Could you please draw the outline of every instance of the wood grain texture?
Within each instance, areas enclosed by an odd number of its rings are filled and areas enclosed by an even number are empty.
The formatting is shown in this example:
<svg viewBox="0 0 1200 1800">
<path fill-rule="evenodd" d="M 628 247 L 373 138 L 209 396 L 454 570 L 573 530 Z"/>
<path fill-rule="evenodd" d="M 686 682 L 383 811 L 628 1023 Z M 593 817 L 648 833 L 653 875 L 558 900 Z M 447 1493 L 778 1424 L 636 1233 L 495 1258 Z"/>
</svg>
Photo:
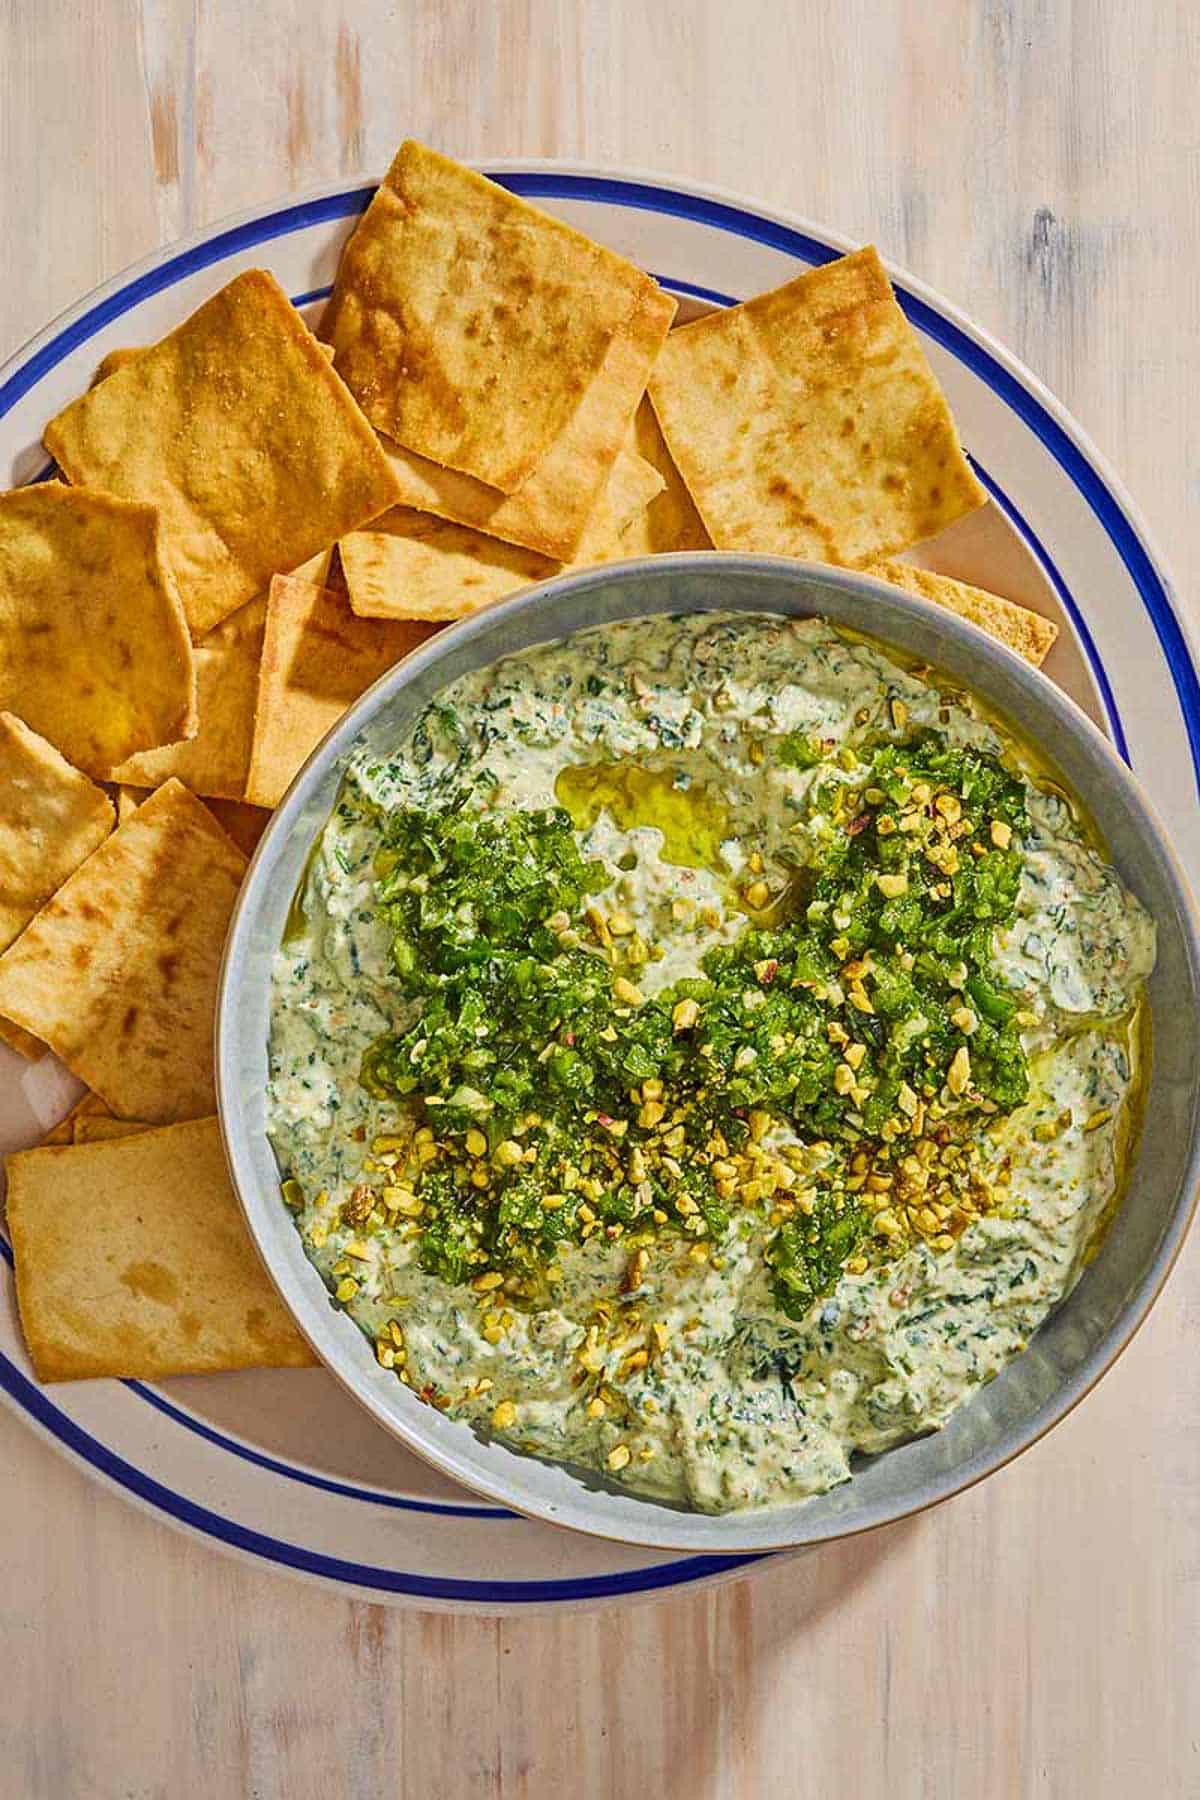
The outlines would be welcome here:
<svg viewBox="0 0 1200 1800">
<path fill-rule="evenodd" d="M 705 1595 L 648 1603 L 627 1612 L 505 1623 L 452 1620 L 345 1603 L 194 1546 L 104 1493 L 0 1413 L 0 1794 L 44 1799 L 158 1795 L 351 1796 L 755 1800 L 834 1794 L 874 1800 L 1188 1796 L 1200 1791 L 1200 1284 L 1193 1247 L 1136 1344 L 1085 1407 L 1014 1467 L 934 1514 Z M 459 155 L 560 153 L 714 180 L 869 238 L 964 305 L 1044 375 L 1120 467 L 1176 570 L 1190 571 L 1200 551 L 1200 443 L 1191 367 L 1200 331 L 1200 13 L 1186 0 L 805 0 L 410 0 L 285 4 L 283 0 L 0 0 L 0 354 L 131 257 L 231 209 L 357 169 L 381 169 L 406 131 Z"/>
</svg>

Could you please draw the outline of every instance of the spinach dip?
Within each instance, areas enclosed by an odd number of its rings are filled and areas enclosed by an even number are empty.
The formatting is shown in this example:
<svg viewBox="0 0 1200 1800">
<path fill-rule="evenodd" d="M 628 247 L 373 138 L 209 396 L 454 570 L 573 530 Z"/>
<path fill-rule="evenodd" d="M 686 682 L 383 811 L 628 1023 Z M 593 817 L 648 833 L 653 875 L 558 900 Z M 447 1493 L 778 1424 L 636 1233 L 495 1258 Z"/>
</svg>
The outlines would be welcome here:
<svg viewBox="0 0 1200 1800">
<path fill-rule="evenodd" d="M 388 757 L 354 761 L 298 891 L 274 971 L 269 1114 L 284 1199 L 333 1300 L 373 1342 L 378 1360 L 427 1402 L 522 1451 L 600 1471 L 640 1493 L 710 1512 L 792 1501 L 848 1479 L 852 1460 L 936 1427 L 1015 1356 L 1078 1278 L 1119 1198 L 1141 1083 L 1141 990 L 1154 961 L 1154 925 L 1109 867 L 1075 805 L 968 695 L 818 621 L 712 614 L 590 629 L 468 675 L 440 695 Z"/>
</svg>

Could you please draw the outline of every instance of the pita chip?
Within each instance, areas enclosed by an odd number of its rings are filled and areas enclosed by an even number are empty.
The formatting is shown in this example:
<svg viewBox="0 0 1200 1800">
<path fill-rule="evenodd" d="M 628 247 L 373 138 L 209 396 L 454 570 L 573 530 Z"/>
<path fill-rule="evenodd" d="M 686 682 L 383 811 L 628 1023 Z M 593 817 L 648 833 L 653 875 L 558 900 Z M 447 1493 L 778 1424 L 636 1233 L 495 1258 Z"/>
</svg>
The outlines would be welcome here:
<svg viewBox="0 0 1200 1800">
<path fill-rule="evenodd" d="M 201 1116 L 214 1108 L 212 1038 L 217 977 L 227 927 L 246 861 L 200 800 L 174 778 L 152 795 L 75 870 L 0 959 L 0 1012 L 44 1041 L 116 1114 L 156 1123 Z"/>
<path fill-rule="evenodd" d="M 901 550 L 935 533 L 987 499 L 964 456 L 948 406 L 874 249 L 868 248 L 816 268 L 746 303 L 710 314 L 671 333 L 650 378 L 649 393 L 669 449 L 715 546 L 847 564 Z"/>
<path fill-rule="evenodd" d="M 113 768 L 110 779 L 137 788 L 153 788 L 174 775 L 199 796 L 239 800 L 245 791 L 252 742 L 254 714 L 266 612 L 265 595 L 231 613 L 193 648 L 197 685 L 197 731 L 190 739 L 136 754 Z"/>
<path fill-rule="evenodd" d="M 107 837 L 114 827 L 114 808 L 104 791 L 68 763 L 54 747 L 13 714 L 0 712 L 0 952 L 7 948 L 64 881 Z"/>
<path fill-rule="evenodd" d="M 941 606 L 971 621 L 1036 667 L 1041 667 L 1058 636 L 1057 625 L 1034 611 L 975 586 L 898 561 L 881 559 L 860 565 L 860 571 Z"/>
<path fill-rule="evenodd" d="M 165 562 L 159 516 L 153 507 L 48 481 L 0 495 L 0 706 L 16 713 L 86 774 L 101 776 L 119 759 L 139 750 L 188 735 L 195 727 L 195 683 L 190 641 L 172 575 Z"/>
<path fill-rule="evenodd" d="M 562 564 L 465 527 L 412 509 L 398 507 L 368 528 L 341 541 L 339 553 L 352 607 L 359 616 L 444 621 L 463 617 L 502 597 L 561 572 Z M 622 528 L 663 489 L 662 476 L 639 455 L 621 451 L 576 552 L 576 563 L 581 567 L 621 556 Z"/>
<path fill-rule="evenodd" d="M 314 1361 L 256 1254 L 228 1179 L 217 1122 L 211 1117 L 109 1140 L 36 1148 L 7 1158 L 8 1210 L 21 1323 L 35 1369 L 42 1382 L 110 1376 L 147 1379 L 258 1366 L 304 1367 Z"/>
<path fill-rule="evenodd" d="M 624 558 L 681 551 L 711 550 L 711 540 L 671 456 L 649 398 L 642 399 L 634 420 L 634 442 L 640 458 L 657 471 L 662 485 L 642 509 L 635 510 L 620 528 L 615 555 Z"/>
<path fill-rule="evenodd" d="M 252 856 L 270 820 L 271 812 L 259 806 L 228 800 L 212 799 L 205 801 L 208 809 L 226 833 L 248 858 Z"/>
<path fill-rule="evenodd" d="M 122 361 L 48 425 L 44 444 L 72 482 L 158 505 L 163 518 L 165 554 L 171 564 L 193 636 L 199 637 L 265 589 L 276 570 L 294 568 L 400 499 L 389 465 L 367 420 L 271 274 L 253 270 L 240 274 L 158 344 Z"/>
<path fill-rule="evenodd" d="M 358 618 L 343 596 L 291 577 L 277 577 L 271 584 L 259 681 L 251 762 L 245 798 L 255 805 L 274 808 L 313 749 L 349 707 L 376 680 L 437 628 L 429 623 Z M 3 1010 L 3 985 L 0 981 L 0 1006 Z"/>
<path fill-rule="evenodd" d="M 612 341 L 656 288 L 651 277 L 623 258 L 475 172 L 409 140 L 402 147 L 347 246 L 320 333 L 335 349 L 335 365 L 376 427 L 396 442 L 441 466 L 456 469 L 503 493 L 512 493 L 528 479 L 570 422 L 589 386 L 600 376 Z"/>
<path fill-rule="evenodd" d="M 463 524 L 560 561 L 576 559 L 584 532 L 625 438 L 674 313 L 676 303 L 656 288 L 639 307 L 629 325 L 613 338 L 600 375 L 592 382 L 568 424 L 521 486 L 508 495 L 460 472 L 444 468 L 382 437 L 399 488 L 399 503 Z"/>
</svg>

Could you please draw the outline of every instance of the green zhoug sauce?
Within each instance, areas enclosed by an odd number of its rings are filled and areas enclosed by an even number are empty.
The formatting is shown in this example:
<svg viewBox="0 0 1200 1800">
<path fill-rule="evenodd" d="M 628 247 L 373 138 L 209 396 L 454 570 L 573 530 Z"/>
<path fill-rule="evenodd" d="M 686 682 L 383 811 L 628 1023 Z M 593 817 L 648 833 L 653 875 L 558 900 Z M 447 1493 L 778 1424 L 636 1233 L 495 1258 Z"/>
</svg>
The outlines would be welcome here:
<svg viewBox="0 0 1200 1800">
<path fill-rule="evenodd" d="M 711 1511 L 793 1499 L 847 1478 L 850 1458 L 936 1426 L 1016 1353 L 1077 1277 L 1118 1193 L 1137 1091 L 1136 1010 L 1154 952 L 1152 924 L 1106 866 L 1065 796 L 1035 781 L 1012 740 L 969 702 L 820 623 L 709 616 L 588 631 L 468 677 L 440 696 L 389 759 L 356 761 L 303 882 L 275 968 L 270 1107 L 286 1200 L 335 1299 L 373 1339 L 379 1360 L 429 1401 L 533 1453 L 600 1468 L 635 1489 Z"/>
</svg>

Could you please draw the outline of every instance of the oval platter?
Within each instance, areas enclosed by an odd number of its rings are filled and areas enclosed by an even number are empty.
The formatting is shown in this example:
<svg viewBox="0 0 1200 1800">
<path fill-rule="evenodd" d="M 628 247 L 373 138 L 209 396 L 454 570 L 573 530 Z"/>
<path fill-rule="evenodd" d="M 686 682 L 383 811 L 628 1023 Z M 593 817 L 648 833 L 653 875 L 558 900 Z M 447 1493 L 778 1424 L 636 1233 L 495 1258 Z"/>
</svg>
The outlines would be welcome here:
<svg viewBox="0 0 1200 1800">
<path fill-rule="evenodd" d="M 765 1557 L 672 1555 L 629 1549 L 520 1518 L 455 1488 L 378 1428 L 323 1371 L 264 1371 L 151 1383 L 102 1381 L 37 1386 L 18 1329 L 7 1244 L 0 1238 L 0 1394 L 36 1431 L 111 1488 L 190 1533 L 260 1563 L 323 1582 L 355 1597 L 493 1614 L 627 1601 L 652 1592 L 731 1579 Z M 927 565 L 992 588 L 1057 620 L 1062 633 L 1045 670 L 1105 728 L 1169 823 L 1189 875 L 1200 873 L 1200 679 L 1195 646 L 1161 563 L 1119 482 L 1065 411 L 1028 371 L 962 314 L 901 271 L 891 269 L 899 297 L 945 389 L 990 505 L 944 533 L 920 558 Z M 345 183 L 226 221 L 120 275 L 65 314 L 0 369 L 0 486 L 35 480 L 47 467 L 39 436 L 46 421 L 83 389 L 108 350 L 158 339 L 243 268 L 268 267 L 311 321 L 329 291 L 342 245 L 375 188 Z M 641 264 L 680 299 L 680 318 L 751 296 L 853 246 L 839 234 L 720 192 L 645 175 L 539 161 L 488 163 L 483 172 Z M 0 1045 L 0 1151 L 30 1144 L 67 1109 L 79 1085 L 50 1058 L 33 1067 Z"/>
</svg>

